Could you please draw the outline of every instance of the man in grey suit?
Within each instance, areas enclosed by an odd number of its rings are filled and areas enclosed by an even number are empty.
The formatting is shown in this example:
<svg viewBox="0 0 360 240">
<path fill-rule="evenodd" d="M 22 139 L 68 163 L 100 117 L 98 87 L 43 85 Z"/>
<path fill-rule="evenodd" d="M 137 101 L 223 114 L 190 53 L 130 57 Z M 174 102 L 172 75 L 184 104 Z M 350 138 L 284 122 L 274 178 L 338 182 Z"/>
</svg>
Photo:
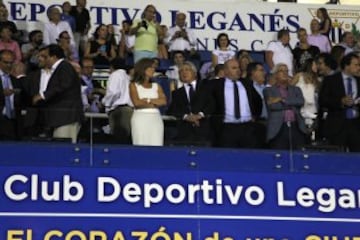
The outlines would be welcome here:
<svg viewBox="0 0 360 240">
<path fill-rule="evenodd" d="M 279 63 L 274 68 L 272 72 L 274 82 L 273 86 L 264 89 L 264 97 L 267 107 L 268 112 L 267 133 L 267 141 L 269 142 L 269 146 L 274 149 L 298 149 L 304 144 L 305 140 L 306 127 L 305 126 L 304 121 L 300 114 L 300 109 L 304 103 L 304 99 L 300 88 L 289 85 L 289 80 L 288 69 L 285 64 Z"/>
</svg>

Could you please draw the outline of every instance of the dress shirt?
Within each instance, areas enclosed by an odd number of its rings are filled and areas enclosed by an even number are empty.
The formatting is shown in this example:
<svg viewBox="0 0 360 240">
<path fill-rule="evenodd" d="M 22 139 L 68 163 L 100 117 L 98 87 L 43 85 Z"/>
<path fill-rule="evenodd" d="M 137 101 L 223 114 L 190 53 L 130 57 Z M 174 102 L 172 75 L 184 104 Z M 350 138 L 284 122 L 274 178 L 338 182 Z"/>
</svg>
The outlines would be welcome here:
<svg viewBox="0 0 360 240">
<path fill-rule="evenodd" d="M 347 87 L 347 83 L 348 85 L 347 81 L 349 81 L 346 79 L 350 78 L 352 79 L 351 83 L 352 87 L 352 93 L 351 95 L 353 99 L 357 99 L 356 98 L 358 95 L 357 88 L 358 90 L 357 85 L 357 83 L 353 77 L 345 74 L 345 73 L 342 72 L 343 83 L 344 85 L 345 92 L 346 94 L 348 90 Z"/>
<path fill-rule="evenodd" d="M 261 116 L 259 117 L 263 118 L 267 118 L 267 113 L 266 104 L 264 100 L 263 90 L 267 87 L 265 84 L 258 84 L 257 82 L 253 82 L 253 85 L 255 89 L 260 96 L 262 100 L 262 109 Z"/>
<path fill-rule="evenodd" d="M 295 112 L 290 108 L 284 110 L 284 122 L 294 122 L 296 120 L 295 117 Z M 286 87 L 278 86 L 279 91 L 282 99 L 286 99 L 288 96 L 288 88 Z"/>
<path fill-rule="evenodd" d="M 73 34 L 70 26 L 68 22 L 64 21 L 61 21 L 57 24 L 50 22 L 46 23 L 44 27 L 43 38 L 43 43 L 46 45 L 53 44 L 57 44 L 57 40 L 59 36 L 60 33 L 64 31 L 67 31 L 71 39 L 70 40 L 71 45 L 75 45 Z"/>
<path fill-rule="evenodd" d="M 310 34 L 312 35 L 308 35 L 308 44 L 315 46 L 317 46 L 320 50 L 320 52 L 330 53 L 331 49 L 331 46 L 328 38 L 325 36 L 321 34 L 315 34 L 317 35 Z"/>
<path fill-rule="evenodd" d="M 0 74 L 2 82 L 2 83 L 3 88 L 6 84 L 5 83 L 5 78 L 3 76 L 5 73 L 4 72 L 0 70 Z M 15 94 L 11 94 L 13 95 L 10 95 L 11 109 L 14 109 L 14 98 Z M 4 106 L 4 108 L 2 109 L 2 113 L 5 117 L 6 113 L 6 106 Z M 9 89 L 13 89 L 12 83 L 10 78 L 9 85 Z"/>
<path fill-rule="evenodd" d="M 252 115 L 246 90 L 241 81 L 236 81 L 238 87 L 240 99 L 240 119 L 236 119 L 235 117 L 234 108 L 234 85 L 233 80 L 229 79 L 225 79 L 224 93 L 225 99 L 225 113 L 224 122 L 227 123 L 241 123 L 248 122 L 252 120 Z"/>
<path fill-rule="evenodd" d="M 184 86 L 186 91 L 187 97 L 190 103 L 190 86 L 189 86 L 191 83 L 194 92 L 196 91 L 196 80 L 192 81 L 192 82 L 188 84 L 185 84 Z"/>
<path fill-rule="evenodd" d="M 106 112 L 113 110 L 118 106 L 125 105 L 133 106 L 133 105 L 131 101 L 129 91 L 129 87 L 130 79 L 126 72 L 122 69 L 118 69 L 110 74 L 108 82 L 107 81 L 106 95 L 103 97 L 102 102 L 106 109 Z"/>
<path fill-rule="evenodd" d="M 39 93 L 43 100 L 44 99 L 45 99 L 44 93 L 46 90 L 50 79 L 53 73 L 59 65 L 64 59 L 58 59 L 53 65 L 50 70 L 46 70 L 42 69 L 41 71 L 41 75 L 40 84 Z"/>
<path fill-rule="evenodd" d="M 192 30 L 188 28 L 185 27 L 184 29 L 187 33 L 188 37 L 188 40 L 187 40 L 183 38 L 177 38 L 172 40 L 173 37 L 177 31 L 181 31 L 181 29 L 179 26 L 175 26 L 168 29 L 168 37 L 166 40 L 167 43 L 169 47 L 169 51 L 179 51 L 190 50 L 195 47 L 196 43 L 196 38 Z"/>
</svg>

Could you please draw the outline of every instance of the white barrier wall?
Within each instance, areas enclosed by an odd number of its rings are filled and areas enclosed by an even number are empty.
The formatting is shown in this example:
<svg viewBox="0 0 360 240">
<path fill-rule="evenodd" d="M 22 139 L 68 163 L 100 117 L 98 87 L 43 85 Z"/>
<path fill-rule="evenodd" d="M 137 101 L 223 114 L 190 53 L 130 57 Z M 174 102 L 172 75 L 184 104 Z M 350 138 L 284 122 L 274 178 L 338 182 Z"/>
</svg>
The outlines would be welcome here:
<svg viewBox="0 0 360 240">
<path fill-rule="evenodd" d="M 253 3 L 243 3 L 239 1 L 224 0 L 218 1 L 210 0 L 206 1 L 202 0 L 154 0 L 150 2 L 137 0 L 129 1 L 112 1 L 90 0 L 87 5 L 91 15 L 92 32 L 99 23 L 114 24 L 117 30 L 124 19 L 139 19 L 143 9 L 148 3 L 155 5 L 158 11 L 158 18 L 161 23 L 169 26 L 173 25 L 176 12 L 181 11 L 187 14 L 187 26 L 194 30 L 198 39 L 197 48 L 211 50 L 215 48 L 215 40 L 217 35 L 222 32 L 226 32 L 231 37 L 231 49 L 265 50 L 268 42 L 276 38 L 276 32 L 283 28 L 287 28 L 292 32 L 291 41 L 292 47 L 297 41 L 295 33 L 299 27 L 304 27 L 309 30 L 310 21 L 314 17 L 317 8 L 324 7 L 328 9 L 334 25 L 332 36 L 334 42 L 338 42 L 338 37 L 341 32 L 360 29 L 360 6 L 324 5 L 315 5 L 284 3 L 270 3 L 254 1 Z M 36 28 L 43 29 L 42 22 L 47 22 L 46 11 L 51 6 L 60 4 L 64 1 L 51 1 L 41 0 L 29 1 L 13 0 L 11 1 L 4 1 L 7 5 L 12 19 L 16 22 L 19 29 L 26 29 L 30 31 Z M 74 0 L 70 3 L 75 4 Z"/>
</svg>

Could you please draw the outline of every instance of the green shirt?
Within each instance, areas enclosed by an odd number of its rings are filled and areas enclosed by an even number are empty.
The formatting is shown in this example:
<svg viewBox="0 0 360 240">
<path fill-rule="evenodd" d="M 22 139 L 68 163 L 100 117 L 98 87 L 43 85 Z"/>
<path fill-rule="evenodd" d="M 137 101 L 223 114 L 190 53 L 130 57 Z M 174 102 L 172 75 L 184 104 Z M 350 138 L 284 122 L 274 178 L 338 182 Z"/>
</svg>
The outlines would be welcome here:
<svg viewBox="0 0 360 240">
<path fill-rule="evenodd" d="M 144 20 L 147 24 L 147 29 L 143 27 L 139 28 L 136 34 L 135 45 L 134 47 L 135 51 L 146 51 L 157 52 L 158 46 L 158 37 L 156 28 L 156 24 L 154 22 L 150 22 L 146 20 Z M 137 25 L 143 20 L 137 20 L 133 22 L 132 28 L 137 27 Z"/>
</svg>

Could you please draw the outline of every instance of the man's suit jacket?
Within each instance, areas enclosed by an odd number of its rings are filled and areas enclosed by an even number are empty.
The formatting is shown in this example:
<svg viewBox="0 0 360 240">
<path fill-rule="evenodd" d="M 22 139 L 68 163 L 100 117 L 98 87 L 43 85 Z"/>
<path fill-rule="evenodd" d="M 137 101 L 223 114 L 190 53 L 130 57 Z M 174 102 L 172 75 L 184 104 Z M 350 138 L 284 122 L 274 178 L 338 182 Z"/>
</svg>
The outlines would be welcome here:
<svg viewBox="0 0 360 240">
<path fill-rule="evenodd" d="M 300 130 L 304 133 L 306 132 L 306 129 L 304 121 L 300 113 L 300 109 L 304 104 L 304 98 L 300 88 L 294 86 L 288 85 L 288 95 L 284 102 L 279 102 L 271 104 L 267 104 L 268 115 L 267 128 L 267 140 L 273 139 L 279 132 L 284 122 L 285 109 L 291 109 L 295 112 L 295 116 L 297 124 Z M 279 88 L 276 86 L 272 86 L 264 89 L 264 97 L 266 103 L 270 97 L 281 97 Z"/>
<path fill-rule="evenodd" d="M 335 135 L 341 131 L 344 127 L 345 122 L 346 118 L 346 108 L 342 105 L 341 99 L 346 96 L 346 92 L 343 81 L 342 73 L 339 72 L 324 78 L 320 92 L 319 99 L 320 108 L 327 111 L 328 115 L 324 123 L 324 135 L 326 136 Z M 355 99 L 360 97 L 360 80 L 357 78 L 355 78 L 357 83 L 357 95 Z M 356 107 L 360 107 L 359 103 Z M 360 125 L 360 119 L 358 118 Z"/>
<path fill-rule="evenodd" d="M 225 95 L 224 91 L 225 87 L 225 79 L 224 78 L 220 79 L 215 79 L 208 82 L 211 87 L 212 91 L 212 95 L 214 99 L 215 103 L 215 110 L 211 121 L 215 132 L 215 145 L 218 145 L 220 143 L 217 143 L 222 135 L 223 128 L 224 124 L 225 112 Z M 252 82 L 246 79 L 240 79 L 241 82 L 246 90 L 250 109 L 254 121 L 260 117 L 262 109 L 262 101 L 261 97 L 257 92 L 253 86 Z"/>
<path fill-rule="evenodd" d="M 178 138 L 184 139 L 193 137 L 197 137 L 193 135 L 198 135 L 199 138 L 204 138 L 210 134 L 210 129 L 208 116 L 213 113 L 214 106 L 212 97 L 209 88 L 200 81 L 197 81 L 196 85 L 195 94 L 193 98 L 191 103 L 189 103 L 188 97 L 184 86 L 172 92 L 172 99 L 168 109 L 167 114 L 177 117 L 178 121 Z M 192 113 L 197 115 L 200 111 L 206 116 L 200 122 L 200 127 L 195 127 L 189 122 L 183 120 L 184 115 Z"/>
<path fill-rule="evenodd" d="M 76 122 L 81 122 L 83 118 L 83 107 L 81 97 L 81 84 L 80 79 L 75 70 L 70 63 L 65 60 L 63 60 L 57 67 L 52 74 L 50 78 L 46 89 L 44 92 L 45 101 L 44 99 L 45 115 L 45 122 L 47 126 L 52 127 L 57 127 L 65 125 Z"/>
<path fill-rule="evenodd" d="M 20 93 L 15 93 L 14 97 L 14 101 L 15 121 L 15 130 L 14 128 L 10 129 L 9 128 L 5 123 L 1 124 L 0 122 L 0 132 L 4 133 L 9 136 L 11 136 L 15 138 L 19 138 L 21 123 L 21 116 L 22 98 Z M 5 101 L 4 88 L 2 82 L 1 75 L 0 77 L 0 120 L 1 122 L 5 120 L 5 118 L 2 113 L 3 110 L 5 106 Z M 10 79 L 13 89 L 21 89 L 21 84 L 19 80 L 14 77 L 10 75 Z"/>
</svg>

